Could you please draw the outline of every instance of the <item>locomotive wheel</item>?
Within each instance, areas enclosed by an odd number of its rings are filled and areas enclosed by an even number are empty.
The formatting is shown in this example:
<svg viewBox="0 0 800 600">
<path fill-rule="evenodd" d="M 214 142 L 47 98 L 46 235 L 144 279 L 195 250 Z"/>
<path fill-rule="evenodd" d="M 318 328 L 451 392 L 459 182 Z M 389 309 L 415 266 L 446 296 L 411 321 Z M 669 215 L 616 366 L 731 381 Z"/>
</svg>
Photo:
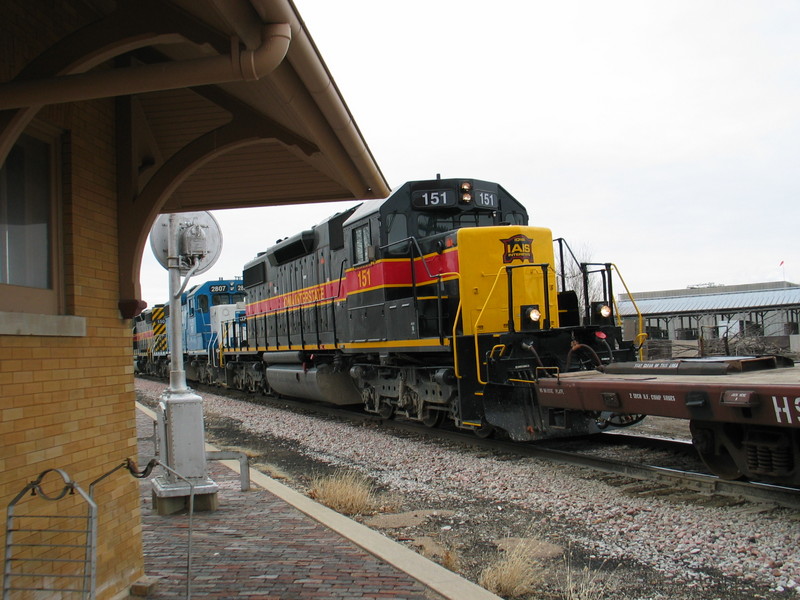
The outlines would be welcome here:
<svg viewBox="0 0 800 600">
<path fill-rule="evenodd" d="M 479 427 L 474 429 L 473 431 L 476 436 L 481 439 L 485 439 L 489 438 L 493 436 L 496 430 L 494 426 L 488 424 L 484 424 Z"/>
<path fill-rule="evenodd" d="M 424 408 L 420 416 L 420 421 L 427 427 L 432 428 L 437 427 L 443 422 L 444 413 L 441 411 L 428 408 Z"/>
<path fill-rule="evenodd" d="M 394 406 L 390 403 L 388 401 L 382 400 L 378 408 L 378 413 L 381 418 L 386 419 L 391 419 L 394 413 Z"/>
<path fill-rule="evenodd" d="M 246 388 L 243 373 L 237 371 L 234 375 L 233 387 L 239 391 L 246 391 Z"/>
<path fill-rule="evenodd" d="M 725 480 L 733 480 L 742 478 L 742 473 L 733 457 L 725 446 L 717 432 L 718 424 L 692 420 L 690 424 L 690 431 L 692 435 L 692 443 L 703 461 L 712 473 Z"/>
</svg>

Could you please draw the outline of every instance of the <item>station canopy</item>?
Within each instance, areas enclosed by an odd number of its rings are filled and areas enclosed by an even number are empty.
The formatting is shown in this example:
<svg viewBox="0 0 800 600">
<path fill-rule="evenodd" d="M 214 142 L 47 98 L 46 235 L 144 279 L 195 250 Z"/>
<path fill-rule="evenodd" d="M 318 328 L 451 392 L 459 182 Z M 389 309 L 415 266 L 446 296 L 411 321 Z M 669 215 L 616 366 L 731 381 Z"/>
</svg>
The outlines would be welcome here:
<svg viewBox="0 0 800 600">
<path fill-rule="evenodd" d="M 390 190 L 332 77 L 293 3 L 289 0 L 81 0 L 78 23 L 55 22 L 46 26 L 46 33 L 32 41 L 41 46 L 20 71 L 0 74 L 0 165 L 21 134 L 44 108 L 111 97 L 115 103 L 121 299 L 139 298 L 139 263 L 150 227 L 159 214 L 204 210 L 385 197 Z"/>
</svg>

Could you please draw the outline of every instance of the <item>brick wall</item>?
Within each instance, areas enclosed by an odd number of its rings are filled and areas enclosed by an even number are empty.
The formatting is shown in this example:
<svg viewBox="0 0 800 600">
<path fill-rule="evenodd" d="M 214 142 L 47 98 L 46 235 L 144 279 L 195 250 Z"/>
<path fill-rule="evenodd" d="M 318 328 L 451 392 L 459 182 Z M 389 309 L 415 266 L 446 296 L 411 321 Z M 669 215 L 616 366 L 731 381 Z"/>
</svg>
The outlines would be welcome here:
<svg viewBox="0 0 800 600">
<path fill-rule="evenodd" d="M 0 336 L 0 501 L 4 509 L 17 492 L 46 468 L 64 469 L 87 493 L 91 482 L 137 453 L 136 441 L 130 322 L 121 320 L 118 310 L 117 222 L 115 184 L 114 105 L 112 99 L 46 108 L 38 115 L 43 122 L 63 129 L 67 142 L 63 156 L 63 273 L 66 313 L 86 318 L 86 335 L 82 337 Z M 113 598 L 143 573 L 138 481 L 122 470 L 98 485 L 94 495 L 99 508 L 97 598 Z M 3 50 L 1 74 L 4 78 L 17 73 L 23 64 L 59 36 L 93 17 L 81 3 L 11 1 L 1 6 Z"/>
</svg>

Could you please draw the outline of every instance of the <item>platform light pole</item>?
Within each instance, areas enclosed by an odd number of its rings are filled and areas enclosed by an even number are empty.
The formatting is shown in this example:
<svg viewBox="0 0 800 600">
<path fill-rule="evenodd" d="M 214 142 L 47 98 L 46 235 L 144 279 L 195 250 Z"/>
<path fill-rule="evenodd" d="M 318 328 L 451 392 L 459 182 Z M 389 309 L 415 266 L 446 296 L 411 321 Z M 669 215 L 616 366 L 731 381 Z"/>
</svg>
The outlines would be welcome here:
<svg viewBox="0 0 800 600">
<path fill-rule="evenodd" d="M 210 213 L 184 213 L 161 216 L 151 231 L 151 247 L 159 260 L 169 271 L 169 305 L 170 385 L 160 396 L 157 412 L 157 442 L 161 459 L 169 469 L 167 474 L 153 479 L 153 497 L 156 510 L 161 515 L 171 514 L 182 510 L 191 504 L 195 510 L 216 510 L 218 485 L 207 476 L 202 398 L 187 386 L 183 360 L 183 348 L 181 296 L 190 278 L 208 269 L 215 262 L 221 248 L 221 237 L 218 226 Z"/>
</svg>

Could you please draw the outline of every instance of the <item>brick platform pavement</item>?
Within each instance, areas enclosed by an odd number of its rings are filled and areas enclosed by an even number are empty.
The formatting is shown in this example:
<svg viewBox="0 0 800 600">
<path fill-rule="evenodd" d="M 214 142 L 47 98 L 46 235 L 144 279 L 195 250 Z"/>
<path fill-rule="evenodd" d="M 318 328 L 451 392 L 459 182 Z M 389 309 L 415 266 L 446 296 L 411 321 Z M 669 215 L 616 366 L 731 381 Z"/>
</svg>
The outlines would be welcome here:
<svg viewBox="0 0 800 600">
<path fill-rule="evenodd" d="M 209 475 L 219 486 L 219 510 L 212 512 L 196 512 L 193 517 L 191 583 L 191 597 L 207 599 L 246 598 L 251 600 L 376 599 L 432 600 L 446 598 L 407 573 L 372 555 L 346 537 L 319 523 L 274 494 L 255 485 L 247 492 L 241 492 L 239 475 L 220 462 L 208 461 Z M 160 516 L 153 510 L 150 480 L 143 480 L 141 486 L 145 572 L 148 577 L 159 577 L 148 599 L 186 598 L 188 514 Z M 450 597 L 498 598 L 450 573 L 431 563 L 433 580 L 424 575 L 419 579 L 433 581 L 436 589 L 454 589 Z M 151 436 L 153 431 L 152 419 L 137 410 L 140 465 L 153 455 Z M 378 540 L 376 547 L 390 544 L 388 553 L 399 552 L 401 559 L 393 564 L 417 564 L 425 559 L 402 557 L 406 549 L 388 540 Z M 438 583 L 449 578 L 457 581 L 445 581 L 442 588 Z M 430 569 L 423 564 L 420 573 Z M 301 498 L 297 504 L 310 501 Z M 353 523 L 336 514 L 342 521 Z M 378 535 L 370 531 L 367 536 Z"/>
</svg>

